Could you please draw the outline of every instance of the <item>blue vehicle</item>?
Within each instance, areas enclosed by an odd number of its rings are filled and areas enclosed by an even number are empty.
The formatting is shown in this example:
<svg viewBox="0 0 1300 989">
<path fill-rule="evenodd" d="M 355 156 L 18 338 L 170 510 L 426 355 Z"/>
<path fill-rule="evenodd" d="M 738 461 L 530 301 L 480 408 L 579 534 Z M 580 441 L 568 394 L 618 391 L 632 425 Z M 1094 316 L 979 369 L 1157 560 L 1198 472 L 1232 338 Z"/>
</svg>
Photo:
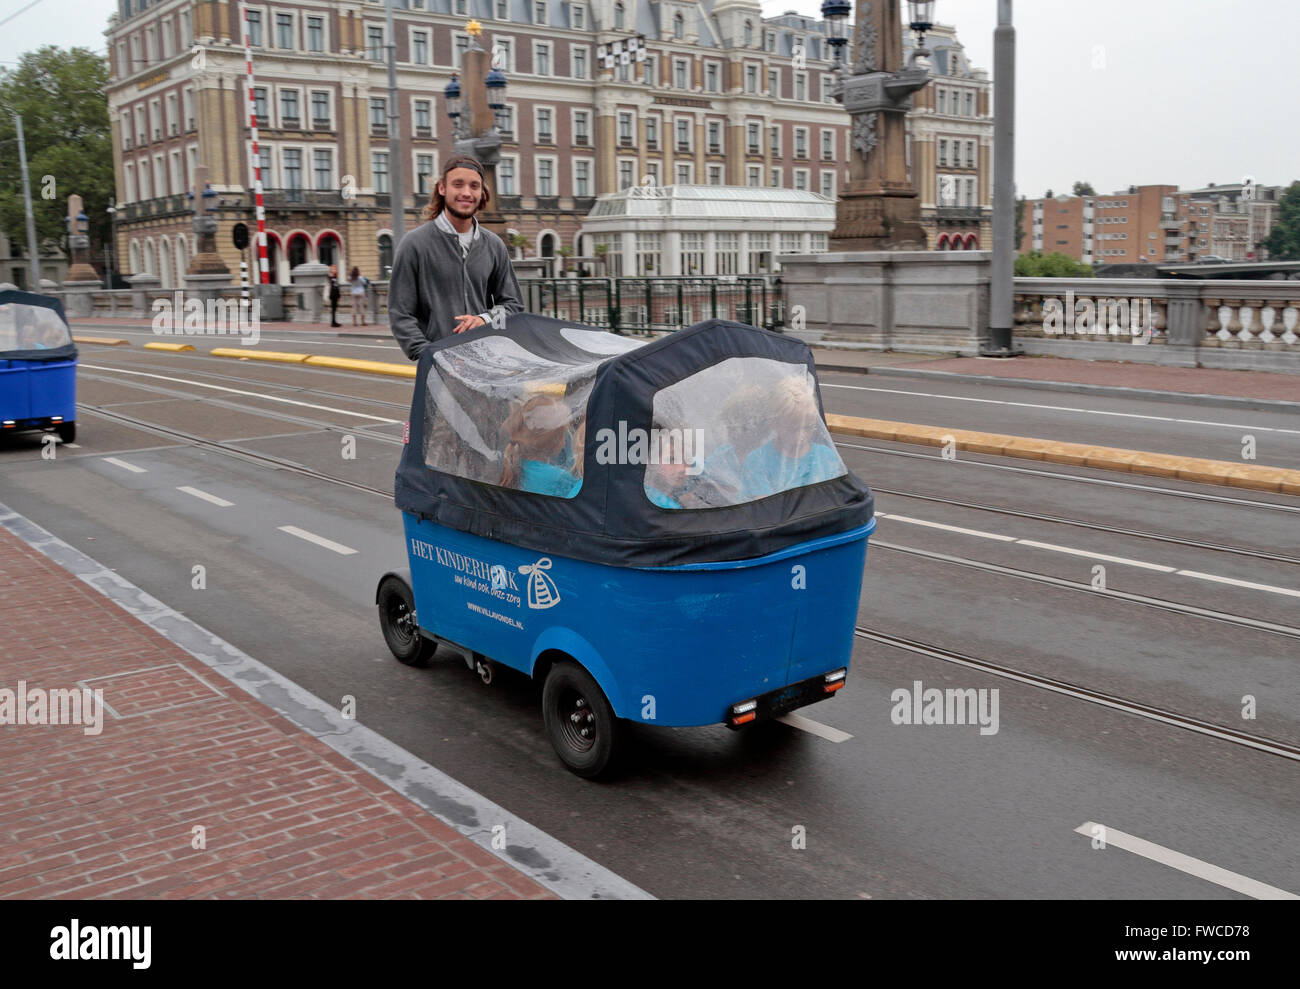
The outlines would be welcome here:
<svg viewBox="0 0 1300 989">
<path fill-rule="evenodd" d="M 76 385 L 77 351 L 60 302 L 54 298 L 13 290 L 0 291 L 0 431 L 54 430 L 63 442 L 72 442 L 76 435 Z"/>
<path fill-rule="evenodd" d="M 649 343 L 522 312 L 500 329 L 484 327 L 435 343 L 420 356 L 406 444 L 396 478 L 395 504 L 403 513 L 409 568 L 384 574 L 376 593 L 381 629 L 394 656 L 408 665 L 424 666 L 437 648 L 460 657 L 488 683 L 498 663 L 541 681 L 544 724 L 557 755 L 575 774 L 595 778 L 615 765 L 625 722 L 670 726 L 725 724 L 736 729 L 830 697 L 846 683 L 868 538 L 874 527 L 872 491 L 845 468 L 826 429 L 811 352 L 801 341 L 738 323 L 713 319 Z"/>
</svg>

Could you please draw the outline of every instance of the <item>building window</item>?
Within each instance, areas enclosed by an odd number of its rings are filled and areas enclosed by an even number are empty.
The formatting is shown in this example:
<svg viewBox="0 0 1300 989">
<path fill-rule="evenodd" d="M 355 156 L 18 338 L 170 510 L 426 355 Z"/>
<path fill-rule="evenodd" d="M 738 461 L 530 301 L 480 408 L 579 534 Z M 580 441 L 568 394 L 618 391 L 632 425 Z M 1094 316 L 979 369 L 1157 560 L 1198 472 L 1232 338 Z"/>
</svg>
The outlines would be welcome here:
<svg viewBox="0 0 1300 989">
<path fill-rule="evenodd" d="M 684 38 L 684 19 L 681 13 L 676 13 L 673 19 L 673 31 L 674 39 L 681 40 Z"/>
<path fill-rule="evenodd" d="M 629 160 L 620 160 L 618 163 L 618 186 L 620 191 L 630 188 L 634 183 L 634 162 Z"/>
<path fill-rule="evenodd" d="M 781 129 L 779 125 L 772 125 L 770 128 L 770 152 L 773 157 L 781 157 Z"/>
<path fill-rule="evenodd" d="M 739 234 L 734 232 L 717 232 L 715 236 L 715 256 L 718 275 L 733 275 L 738 272 L 739 250 Z"/>
<path fill-rule="evenodd" d="M 631 112 L 618 112 L 618 137 L 620 145 L 626 147 L 631 147 L 633 144 L 633 116 Z"/>
<path fill-rule="evenodd" d="M 660 269 L 661 235 L 656 232 L 637 232 L 636 237 L 636 274 L 640 276 L 656 274 Z"/>
<path fill-rule="evenodd" d="M 415 183 L 417 193 L 424 195 L 430 194 L 431 189 L 431 178 L 434 170 L 433 161 L 433 156 L 429 154 L 420 154 L 415 156 L 415 173 L 416 179 Z"/>
<path fill-rule="evenodd" d="M 831 199 L 835 198 L 835 174 L 830 171 L 822 171 L 820 178 L 821 187 L 820 191 L 823 196 Z"/>
<path fill-rule="evenodd" d="M 454 11 L 457 16 L 466 16 L 468 12 L 468 0 L 454 0 Z"/>
<path fill-rule="evenodd" d="M 280 49 L 293 49 L 293 16 L 289 14 L 276 14 L 276 47 Z"/>
<path fill-rule="evenodd" d="M 554 138 L 552 126 L 552 110 L 548 108 L 540 108 L 536 109 L 537 142 L 549 144 L 553 142 Z"/>
<path fill-rule="evenodd" d="M 678 184 L 693 184 L 693 164 L 684 162 L 676 164 L 676 180 Z"/>
<path fill-rule="evenodd" d="M 769 268 L 772 234 L 765 232 L 750 232 L 748 239 L 748 269 L 751 274 L 766 272 Z"/>
<path fill-rule="evenodd" d="M 707 171 L 707 182 L 711 185 L 723 185 L 722 165 L 709 165 Z"/>
<path fill-rule="evenodd" d="M 312 113 L 312 120 L 313 126 L 328 127 L 330 123 L 329 102 L 329 93 L 324 91 L 313 91 L 311 95 Z"/>
<path fill-rule="evenodd" d="M 414 112 L 414 122 L 417 136 L 430 136 L 432 131 L 431 122 L 431 100 L 418 99 L 413 102 Z"/>
<path fill-rule="evenodd" d="M 974 111 L 973 92 L 967 91 L 964 98 L 965 102 L 965 116 L 974 116 Z"/>
<path fill-rule="evenodd" d="M 585 146 L 589 145 L 589 116 L 587 111 L 578 111 L 574 113 L 574 144 Z"/>
<path fill-rule="evenodd" d="M 799 127 L 794 129 L 795 145 L 795 158 L 806 159 L 808 156 L 807 142 L 808 138 L 808 129 L 803 127 Z"/>
<path fill-rule="evenodd" d="M 515 129 L 514 121 L 515 119 L 515 111 L 513 106 L 508 105 L 498 112 L 497 119 L 497 126 L 500 133 L 508 138 L 513 136 Z"/>
<path fill-rule="evenodd" d="M 717 121 L 709 121 L 707 125 L 708 151 L 712 154 L 718 154 L 722 152 L 721 139 L 721 123 Z"/>
<path fill-rule="evenodd" d="M 552 159 L 546 158 L 536 159 L 537 195 L 547 197 L 554 195 L 553 180 L 554 163 Z"/>
<path fill-rule="evenodd" d="M 756 123 L 749 123 L 747 126 L 747 154 L 761 154 L 760 139 L 760 125 Z"/>
<path fill-rule="evenodd" d="M 658 85 L 659 81 L 658 66 L 658 57 L 652 54 L 648 54 L 644 63 L 644 69 L 643 82 L 649 86 L 653 86 Z"/>
<path fill-rule="evenodd" d="M 941 88 L 936 90 L 937 96 L 937 112 L 940 114 L 946 114 L 947 110 L 947 91 Z"/>
<path fill-rule="evenodd" d="M 747 185 L 751 187 L 761 187 L 762 175 L 761 166 L 755 165 L 751 165 L 747 167 Z"/>
<path fill-rule="evenodd" d="M 647 148 L 650 150 L 659 150 L 659 122 L 657 117 L 646 117 L 645 124 Z"/>
<path fill-rule="evenodd" d="M 710 92 L 719 92 L 719 67 L 717 63 L 709 62 L 705 66 L 705 76 L 706 90 Z"/>
<path fill-rule="evenodd" d="M 509 20 L 509 0 L 496 0 L 495 5 L 495 14 L 497 20 Z"/>
<path fill-rule="evenodd" d="M 646 174 L 650 179 L 652 185 L 657 186 L 661 185 L 660 163 L 657 161 L 651 161 L 646 163 Z"/>
<path fill-rule="evenodd" d="M 795 100 L 800 101 L 806 101 L 807 97 L 807 79 L 806 74 L 801 73 L 797 73 L 794 78 L 795 86 Z"/>
<path fill-rule="evenodd" d="M 384 56 L 384 33 L 383 28 L 376 26 L 368 26 L 367 31 L 367 57 L 371 60 L 380 61 Z"/>
<path fill-rule="evenodd" d="M 590 193 L 590 162 L 583 160 L 574 160 L 574 196 L 579 197 L 588 197 Z"/>
<path fill-rule="evenodd" d="M 622 2 L 615 3 L 614 14 L 614 29 L 620 31 L 625 30 L 625 8 Z"/>
<path fill-rule="evenodd" d="M 327 149 L 318 149 L 313 151 L 314 189 L 321 191 L 328 191 L 333 187 L 332 170 L 332 152 Z"/>
<path fill-rule="evenodd" d="M 384 152 L 372 152 L 372 170 L 375 192 L 380 194 L 389 192 L 388 179 L 388 154 Z"/>
<path fill-rule="evenodd" d="M 549 76 L 551 73 L 551 47 L 549 43 L 543 42 L 539 43 L 534 43 L 534 74 L 542 76 Z"/>
<path fill-rule="evenodd" d="M 769 182 L 770 187 L 775 188 L 781 187 L 782 179 L 780 167 L 774 167 L 770 169 Z"/>
<path fill-rule="evenodd" d="M 821 132 L 821 157 L 823 161 L 828 161 L 833 160 L 833 139 L 834 135 L 832 130 L 823 129 Z"/>
<path fill-rule="evenodd" d="M 515 164 L 513 158 L 501 157 L 497 167 L 498 192 L 503 196 L 511 196 L 516 195 L 515 176 Z"/>
<path fill-rule="evenodd" d="M 705 234 L 701 231 L 682 232 L 680 236 L 681 264 L 681 275 L 698 275 L 704 274 L 705 246 Z"/>
<path fill-rule="evenodd" d="M 263 45 L 262 28 L 262 15 L 260 11 L 249 9 L 247 12 L 247 26 L 248 38 L 250 46 L 255 46 L 259 47 Z"/>
<path fill-rule="evenodd" d="M 687 89 L 687 62 L 683 59 L 674 59 L 674 84 L 677 89 Z"/>
<path fill-rule="evenodd" d="M 322 17 L 310 16 L 307 19 L 307 49 L 312 52 L 324 52 L 324 21 Z"/>
<path fill-rule="evenodd" d="M 421 31 L 413 32 L 412 39 L 412 62 L 415 64 L 424 65 L 428 64 L 428 36 L 427 32 Z"/>
<path fill-rule="evenodd" d="M 545 24 L 547 21 L 547 6 L 545 0 L 535 0 L 533 5 L 534 23 L 539 24 Z"/>
<path fill-rule="evenodd" d="M 966 148 L 966 167 L 971 168 L 975 167 L 975 143 L 972 141 L 967 141 L 965 146 Z"/>
<path fill-rule="evenodd" d="M 301 156 L 301 151 L 297 149 L 285 149 L 283 153 L 284 188 L 291 190 L 300 190 L 302 186 L 302 178 L 301 171 L 302 167 Z"/>
<path fill-rule="evenodd" d="M 514 72 L 513 39 L 498 37 L 493 39 L 492 55 L 494 59 L 499 55 L 500 68 L 504 72 Z"/>
<path fill-rule="evenodd" d="M 745 47 L 749 47 L 752 45 L 753 37 L 753 28 L 752 21 L 746 20 L 743 27 L 743 43 Z"/>
<path fill-rule="evenodd" d="M 585 8 L 581 5 L 575 3 L 571 5 L 571 17 L 573 30 L 585 30 Z"/>
<path fill-rule="evenodd" d="M 587 65 L 587 49 L 583 47 L 574 47 L 572 50 L 572 57 L 573 77 L 579 79 L 586 79 L 588 76 Z"/>
<path fill-rule="evenodd" d="M 948 139 L 940 139 L 938 142 L 938 164 L 941 166 L 946 166 L 948 162 Z"/>
<path fill-rule="evenodd" d="M 775 52 L 775 33 L 767 30 L 764 34 L 764 50 L 768 52 Z"/>
<path fill-rule="evenodd" d="M 285 127 L 298 127 L 299 115 L 298 92 L 294 90 L 281 90 L 281 124 Z"/>
<path fill-rule="evenodd" d="M 370 124 L 372 133 L 385 133 L 387 129 L 387 109 L 386 98 L 373 96 L 370 100 Z"/>
<path fill-rule="evenodd" d="M 676 145 L 678 151 L 691 151 L 690 132 L 690 120 L 683 118 L 679 118 L 675 121 L 676 135 Z"/>
<path fill-rule="evenodd" d="M 263 87 L 254 87 L 254 113 L 259 123 L 269 126 L 268 108 L 267 99 L 267 90 Z"/>
<path fill-rule="evenodd" d="M 794 186 L 796 190 L 803 191 L 807 191 L 809 174 L 807 169 L 794 169 Z"/>
</svg>

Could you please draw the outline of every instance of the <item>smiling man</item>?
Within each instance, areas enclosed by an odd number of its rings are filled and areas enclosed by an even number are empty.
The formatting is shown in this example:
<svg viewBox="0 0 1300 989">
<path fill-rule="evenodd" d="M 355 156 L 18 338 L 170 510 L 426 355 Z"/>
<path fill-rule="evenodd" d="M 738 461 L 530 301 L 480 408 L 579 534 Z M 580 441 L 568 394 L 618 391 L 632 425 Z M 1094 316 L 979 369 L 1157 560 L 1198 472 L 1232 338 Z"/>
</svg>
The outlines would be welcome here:
<svg viewBox="0 0 1300 989">
<path fill-rule="evenodd" d="M 408 357 L 415 361 L 430 342 L 492 322 L 499 322 L 511 313 L 523 311 L 520 290 L 504 243 L 499 236 L 481 229 L 475 215 L 490 202 L 481 162 L 469 156 L 454 156 L 449 159 L 422 215 L 426 222 L 402 238 L 394 260 L 389 289 L 389 316 L 392 333 Z"/>
</svg>

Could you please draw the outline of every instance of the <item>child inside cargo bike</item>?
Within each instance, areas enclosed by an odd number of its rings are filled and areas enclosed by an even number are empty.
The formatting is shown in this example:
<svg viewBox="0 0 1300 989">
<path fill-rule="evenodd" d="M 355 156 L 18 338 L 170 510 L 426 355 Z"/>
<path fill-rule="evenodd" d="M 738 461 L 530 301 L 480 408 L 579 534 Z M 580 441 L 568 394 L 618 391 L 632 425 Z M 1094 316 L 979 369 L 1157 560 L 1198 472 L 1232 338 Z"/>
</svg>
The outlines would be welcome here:
<svg viewBox="0 0 1300 989">
<path fill-rule="evenodd" d="M 577 459 L 581 461 L 581 447 L 575 444 L 575 432 L 570 429 L 573 418 L 583 419 L 582 412 L 575 414 L 564 399 L 546 392 L 529 397 L 507 417 L 500 430 L 505 440 L 500 486 L 567 498 L 573 497 L 582 485 L 581 475 L 575 474 L 575 449 L 579 451 Z M 577 432 L 585 433 L 580 421 Z"/>
</svg>

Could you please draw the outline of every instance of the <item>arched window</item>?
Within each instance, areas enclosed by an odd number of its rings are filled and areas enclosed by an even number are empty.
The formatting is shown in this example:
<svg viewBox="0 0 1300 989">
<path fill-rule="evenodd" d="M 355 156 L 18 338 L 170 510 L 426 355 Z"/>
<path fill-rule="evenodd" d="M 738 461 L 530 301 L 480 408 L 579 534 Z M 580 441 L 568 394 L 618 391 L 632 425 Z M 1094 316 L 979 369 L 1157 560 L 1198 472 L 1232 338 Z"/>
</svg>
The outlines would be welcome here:
<svg viewBox="0 0 1300 989">
<path fill-rule="evenodd" d="M 625 11 L 624 4 L 620 2 L 615 4 L 614 13 L 614 28 L 621 31 L 625 29 Z"/>
<path fill-rule="evenodd" d="M 747 47 L 752 46 L 753 36 L 753 28 L 752 21 L 746 20 L 744 24 L 743 44 Z"/>
<path fill-rule="evenodd" d="M 144 272 L 151 274 L 156 274 L 155 252 L 153 239 L 151 238 L 145 241 L 144 247 L 143 268 Z"/>
<path fill-rule="evenodd" d="M 540 256 L 545 257 L 555 257 L 555 236 L 547 232 L 541 239 L 540 244 Z"/>
<path fill-rule="evenodd" d="M 339 256 L 339 239 L 331 232 L 325 232 L 319 238 L 317 247 L 320 263 L 328 265 L 337 264 Z"/>
<path fill-rule="evenodd" d="M 973 233 L 971 233 L 966 236 L 965 245 L 965 250 L 974 250 L 978 249 L 978 237 Z"/>
<path fill-rule="evenodd" d="M 177 238 L 174 249 L 176 265 L 177 278 L 178 282 L 183 282 L 183 277 L 188 268 L 189 260 L 189 252 L 186 237 L 181 233 Z"/>
<path fill-rule="evenodd" d="M 137 274 L 143 271 L 141 264 L 141 254 L 139 242 L 133 239 L 129 244 L 129 268 L 131 274 Z"/>
<path fill-rule="evenodd" d="M 171 243 L 168 237 L 164 236 L 159 241 L 159 265 L 160 287 L 165 288 L 173 288 Z"/>
<path fill-rule="evenodd" d="M 676 13 L 673 19 L 673 31 L 675 39 L 680 40 L 684 38 L 684 19 L 682 14 Z"/>
<path fill-rule="evenodd" d="M 379 266 L 381 279 L 390 279 L 391 273 L 393 256 L 392 237 L 388 234 L 381 234 L 378 238 Z"/>
<path fill-rule="evenodd" d="M 289 266 L 291 270 L 299 265 L 307 262 L 309 242 L 305 234 L 297 234 L 290 239 L 288 247 Z"/>
<path fill-rule="evenodd" d="M 945 233 L 940 236 L 937 242 L 936 247 L 937 250 L 945 250 L 949 249 L 949 236 Z"/>
</svg>

